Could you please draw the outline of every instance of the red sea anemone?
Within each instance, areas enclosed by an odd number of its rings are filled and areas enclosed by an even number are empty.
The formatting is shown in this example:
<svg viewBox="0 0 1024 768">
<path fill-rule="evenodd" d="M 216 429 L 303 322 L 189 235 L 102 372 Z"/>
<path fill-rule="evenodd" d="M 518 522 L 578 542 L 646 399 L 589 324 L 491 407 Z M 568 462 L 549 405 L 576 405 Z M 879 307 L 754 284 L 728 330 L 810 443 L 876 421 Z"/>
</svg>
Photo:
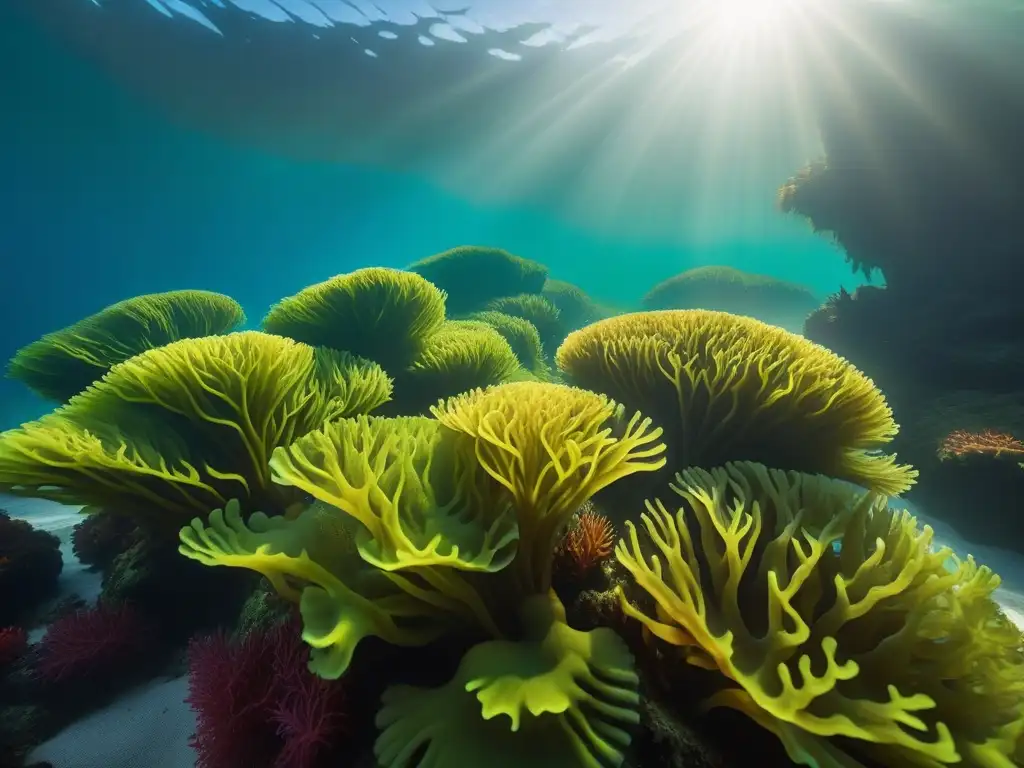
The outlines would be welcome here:
<svg viewBox="0 0 1024 768">
<path fill-rule="evenodd" d="M 252 631 L 243 640 L 233 641 L 223 634 L 194 640 L 189 649 L 189 703 L 197 714 L 197 730 L 190 742 L 197 753 L 197 768 L 311 768 L 329 752 L 344 728 L 342 686 L 336 681 L 326 681 L 308 672 L 308 647 L 302 642 L 296 622 L 289 622 L 271 629 Z"/>
</svg>

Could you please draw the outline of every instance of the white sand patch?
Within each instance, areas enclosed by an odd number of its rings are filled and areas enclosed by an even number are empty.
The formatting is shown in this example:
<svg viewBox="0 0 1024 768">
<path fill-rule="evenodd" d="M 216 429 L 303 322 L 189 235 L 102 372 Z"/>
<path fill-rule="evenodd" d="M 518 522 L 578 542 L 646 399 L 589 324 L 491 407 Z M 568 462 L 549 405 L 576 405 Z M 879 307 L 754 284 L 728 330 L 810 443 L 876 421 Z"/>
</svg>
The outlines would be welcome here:
<svg viewBox="0 0 1024 768">
<path fill-rule="evenodd" d="M 32 751 L 28 761 L 48 761 L 56 768 L 193 768 L 197 760 L 188 742 L 196 726 L 195 715 L 184 700 L 187 695 L 187 677 L 155 681 L 127 693 L 119 700 L 72 724 L 53 738 Z"/>
</svg>

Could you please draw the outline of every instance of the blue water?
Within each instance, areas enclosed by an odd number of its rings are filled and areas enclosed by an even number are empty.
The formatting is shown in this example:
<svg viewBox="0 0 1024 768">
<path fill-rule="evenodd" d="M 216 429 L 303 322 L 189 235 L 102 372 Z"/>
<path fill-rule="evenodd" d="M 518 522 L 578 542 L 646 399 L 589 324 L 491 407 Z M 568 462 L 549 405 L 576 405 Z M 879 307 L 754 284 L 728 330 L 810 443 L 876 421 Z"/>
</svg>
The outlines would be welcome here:
<svg viewBox="0 0 1024 768">
<path fill-rule="evenodd" d="M 732 184 L 739 204 L 714 207 L 682 187 L 678 204 L 689 225 L 669 237 L 634 235 L 625 214 L 619 231 L 598 231 L 527 201 L 472 200 L 414 174 L 321 161 L 287 159 L 202 133 L 156 109 L 116 83 L 103 71 L 4 6 L 0 6 L 0 67 L 19 76 L 0 78 L 0 177 L 0 245 L 6 286 L 0 308 L 0 358 L 6 360 L 21 346 L 116 301 L 136 294 L 188 287 L 222 291 L 242 302 L 254 324 L 274 300 L 333 274 L 372 264 L 400 267 L 429 254 L 464 243 L 496 245 L 546 263 L 555 277 L 574 281 L 602 302 L 631 307 L 654 283 L 692 266 L 722 263 L 803 283 L 822 296 L 860 283 L 833 246 L 773 208 L 775 187 L 809 158 L 770 155 L 770 170 L 754 181 L 739 175 Z M 8 427 L 39 414 L 46 408 L 19 384 L 0 381 L 0 427 Z M 714 200 L 730 200 L 728 188 L 718 191 Z M 166 23 L 195 25 L 180 17 Z"/>
</svg>

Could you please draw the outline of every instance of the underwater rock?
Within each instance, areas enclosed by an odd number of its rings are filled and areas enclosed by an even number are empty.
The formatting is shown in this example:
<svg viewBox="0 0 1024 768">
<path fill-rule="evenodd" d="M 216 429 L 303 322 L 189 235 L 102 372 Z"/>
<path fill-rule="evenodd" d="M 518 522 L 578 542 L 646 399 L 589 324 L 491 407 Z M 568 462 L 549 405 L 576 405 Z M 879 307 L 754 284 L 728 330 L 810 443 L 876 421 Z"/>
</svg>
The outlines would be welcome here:
<svg viewBox="0 0 1024 768">
<path fill-rule="evenodd" d="M 0 509 L 0 627 L 5 627 L 16 623 L 56 593 L 63 562 L 60 550 L 60 540 L 53 534 L 33 528 L 28 522 L 12 518 L 6 511 Z"/>
<path fill-rule="evenodd" d="M 626 768 L 726 768 L 731 765 L 739 767 L 737 763 L 727 763 L 718 750 L 686 723 L 680 720 L 656 700 L 644 697 L 641 706 L 641 725 L 625 764 Z"/>
<path fill-rule="evenodd" d="M 831 71 L 842 72 L 844 88 L 836 88 L 831 77 L 811 77 L 808 83 L 827 157 L 798 173 L 779 192 L 780 207 L 806 217 L 815 230 L 830 235 L 844 248 L 849 262 L 866 272 L 880 270 L 888 286 L 900 292 L 905 300 L 935 291 L 949 295 L 968 286 L 978 299 L 1010 275 L 1017 275 L 1022 234 L 1019 214 L 1024 198 L 1024 153 L 1020 137 L 1024 121 L 1024 90 L 1020 86 L 1019 62 L 1024 52 L 1020 15 L 1007 6 L 979 11 L 971 4 L 949 3 L 947 10 L 935 9 L 934 23 L 925 23 L 918 13 L 902 13 L 896 4 L 849 4 L 848 26 L 820 28 L 812 47 L 831 52 Z M 878 68 L 879 52 L 888 51 L 901 76 L 885 77 Z M 852 39 L 871 40 L 871 53 L 849 43 Z M 928 94 L 926 109 L 907 93 Z M 856 120 L 851 119 L 850 104 L 856 104 Z M 958 129 L 951 133 L 948 121 L 955 121 Z M 969 137 L 970 151 L 965 149 L 963 137 Z M 999 55 L 975 55 L 984 50 Z"/>
<path fill-rule="evenodd" d="M 128 517 L 106 510 L 90 511 L 82 521 L 75 525 L 71 535 L 73 553 L 80 563 L 94 569 L 107 570 L 115 559 L 134 544 L 139 534 L 136 521 Z"/>
<path fill-rule="evenodd" d="M 836 294 L 806 322 L 805 335 L 842 355 L 866 372 L 888 396 L 901 429 L 891 447 L 919 470 L 918 484 L 906 496 L 933 517 L 949 523 L 970 540 L 1024 552 L 1024 520 L 1018 511 L 1023 487 L 1015 467 L 975 457 L 942 462 L 936 454 L 943 438 L 955 429 L 1006 431 L 1020 437 L 1024 374 L 1024 307 L 1020 299 L 1020 255 L 1024 250 L 1024 151 L 1024 96 L 1018 68 L 1022 41 L 1018 18 L 995 11 L 969 15 L 965 5 L 954 35 L 901 14 L 863 15 L 863 32 L 882 48 L 900 44 L 901 79 L 879 78 L 877 66 L 836 40 L 819 40 L 815 44 L 835 48 L 847 84 L 842 93 L 819 82 L 814 92 L 827 158 L 798 172 L 778 193 L 781 208 L 805 217 L 812 227 L 840 244 L 853 267 L 867 273 L 880 272 L 887 285 Z M 943 128 L 939 115 L 955 116 L 959 136 L 971 136 L 969 152 Z M 908 91 L 930 94 L 927 111 L 905 97 Z M 997 44 L 1002 56 L 972 56 L 967 53 Z M 850 121 L 849 103 L 857 103 L 858 120 Z"/>
<path fill-rule="evenodd" d="M 42 734 L 48 729 L 46 713 L 38 707 L 30 704 L 17 704 L 10 706 L 0 707 L 0 768 L 20 768 L 24 766 L 23 757 L 34 744 L 38 743 Z"/>
<path fill-rule="evenodd" d="M 1024 340 L 1019 329 L 1024 328 L 1024 308 L 1011 281 L 1004 285 L 993 284 L 979 290 L 969 285 L 907 293 L 908 289 L 868 287 L 836 294 L 808 319 L 804 330 L 808 338 L 831 349 L 861 368 L 888 395 L 899 430 L 891 445 L 900 457 L 919 470 L 918 482 L 906 496 L 934 517 L 953 525 L 968 540 L 1024 552 L 1024 520 L 1018 512 L 1019 499 L 1024 498 L 1024 474 L 1014 465 L 976 457 L 942 461 L 937 455 L 943 438 L 957 430 L 998 430 L 1024 438 Z"/>
<path fill-rule="evenodd" d="M 244 571 L 221 569 L 211 570 L 179 555 L 175 541 L 158 536 L 144 537 L 115 559 L 110 568 L 103 576 L 101 599 L 112 604 L 129 603 L 141 610 L 156 627 L 163 642 L 172 647 L 182 643 L 196 631 L 221 625 L 235 615 L 251 593 L 256 580 Z"/>
<path fill-rule="evenodd" d="M 293 611 L 293 607 L 265 583 L 261 583 L 252 593 L 242 606 L 238 614 L 238 618 L 233 633 L 233 637 L 239 640 L 254 632 L 266 632 L 291 618 Z"/>
<path fill-rule="evenodd" d="M 1007 452 L 998 455 L 993 451 L 967 451 L 962 455 L 950 455 L 943 447 L 949 436 L 959 431 L 974 433 L 995 430 L 1017 439 L 1024 438 L 1024 392 L 1000 394 L 982 390 L 947 392 L 908 401 L 901 411 L 904 415 L 904 433 L 895 441 L 903 454 L 914 461 L 920 472 L 919 483 L 907 497 L 932 516 L 952 525 L 961 536 L 974 543 L 1001 548 L 1024 554 L 1024 517 L 1020 513 L 1024 490 L 1024 457 Z"/>
</svg>

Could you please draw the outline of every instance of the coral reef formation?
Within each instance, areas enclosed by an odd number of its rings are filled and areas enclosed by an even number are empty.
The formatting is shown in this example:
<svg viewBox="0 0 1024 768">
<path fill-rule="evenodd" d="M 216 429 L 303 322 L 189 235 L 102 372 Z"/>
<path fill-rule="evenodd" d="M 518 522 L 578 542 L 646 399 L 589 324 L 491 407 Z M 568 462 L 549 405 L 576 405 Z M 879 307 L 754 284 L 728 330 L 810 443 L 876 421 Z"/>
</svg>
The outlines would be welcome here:
<svg viewBox="0 0 1024 768">
<path fill-rule="evenodd" d="M 969 432 L 965 430 L 955 430 L 944 437 L 938 451 L 940 460 L 954 457 L 963 458 L 969 455 L 980 455 L 991 456 L 995 458 L 1006 457 L 1016 458 L 1024 457 L 1024 443 L 1012 435 L 988 429 L 978 432 Z"/>
<path fill-rule="evenodd" d="M 414 272 L 375 267 L 337 276 L 307 288 L 275 305 L 264 320 L 263 330 L 321 348 L 366 358 L 381 366 L 394 381 L 393 394 L 380 412 L 390 415 L 422 415 L 441 399 L 473 388 L 492 385 L 520 377 L 547 377 L 536 329 L 516 318 L 492 312 L 468 314 L 457 320 L 448 319 L 450 298 L 442 290 Z M 496 259 L 510 268 L 527 269 L 508 254 L 470 249 L 445 256 L 444 269 L 480 268 L 477 260 Z"/>
<path fill-rule="evenodd" d="M 138 529 L 136 521 L 128 516 L 104 510 L 98 510 L 86 515 L 73 529 L 71 539 L 73 553 L 80 563 L 101 571 L 109 568 L 117 557 L 129 549 L 137 539 Z"/>
<path fill-rule="evenodd" d="M 584 576 L 597 567 L 612 554 L 615 543 L 615 529 L 610 519 L 601 513 L 593 511 L 586 511 L 577 515 L 565 533 L 557 554 L 566 561 L 577 576 Z"/>
<path fill-rule="evenodd" d="M 487 323 L 476 321 L 447 321 L 428 341 L 426 349 L 410 367 L 396 376 L 394 404 L 387 410 L 405 415 L 426 414 L 429 408 L 445 397 L 479 387 L 484 387 L 509 381 L 522 370 L 519 359 L 504 336 Z"/>
<path fill-rule="evenodd" d="M 683 309 L 701 309 L 721 311 L 747 316 L 800 333 L 807 316 L 819 306 L 820 302 L 807 287 L 768 276 L 748 273 L 731 267 L 719 266 L 707 266 L 688 270 L 656 285 L 643 298 L 642 305 L 645 310 Z"/>
<path fill-rule="evenodd" d="M 511 314 L 495 311 L 484 311 L 470 315 L 469 320 L 485 323 L 496 330 L 509 344 L 522 367 L 536 375 L 545 375 L 547 371 L 545 360 L 545 351 L 537 328 L 530 320 Z"/>
<path fill-rule="evenodd" d="M 182 554 L 207 564 L 249 568 L 264 574 L 281 594 L 300 605 L 304 640 L 313 648 L 310 668 L 328 680 L 342 676 L 351 666 L 358 643 L 372 634 L 395 646 L 419 647 L 450 633 L 469 630 L 487 639 L 468 650 L 449 684 L 429 690 L 397 685 L 385 692 L 376 751 L 383 765 L 406 766 L 417 744 L 442 760 L 477 760 L 484 750 L 515 766 L 514 758 L 539 752 L 584 764 L 623 753 L 630 736 L 622 727 L 636 722 L 637 681 L 629 651 L 610 628 L 581 632 L 567 626 L 564 608 L 551 590 L 553 557 L 574 510 L 603 488 L 624 476 L 663 467 L 660 432 L 638 414 L 627 419 L 623 409 L 598 394 L 554 384 L 522 382 L 468 392 L 432 409 L 434 417 L 365 417 L 336 421 L 276 452 L 271 462 L 276 482 L 298 486 L 329 506 L 311 507 L 293 520 L 254 514 L 246 524 L 234 504 L 181 530 Z"/>
<path fill-rule="evenodd" d="M 610 317 L 573 286 L 548 280 L 544 267 L 500 251 L 467 247 L 425 260 L 409 272 L 375 267 L 336 276 L 276 303 L 259 331 L 233 332 L 222 323 L 192 338 L 182 323 L 83 373 L 84 386 L 49 415 L 0 435 L 0 490 L 87 506 L 71 538 L 78 559 L 103 573 L 100 604 L 63 610 L 36 646 L 27 646 L 25 628 L 1 616 L 0 692 L 15 704 L 2 710 L 2 735 L 20 751 L 74 716 L 131 681 L 166 670 L 186 644 L 198 766 L 291 768 L 372 763 L 387 768 L 441 765 L 730 768 L 736 766 L 839 768 L 965 765 L 1008 768 L 1024 760 L 1024 638 L 991 599 L 1000 579 L 984 566 L 932 546 L 932 532 L 886 502 L 913 485 L 917 472 L 889 452 L 899 431 L 887 398 L 860 369 L 822 345 L 759 320 L 706 309 L 657 310 Z M 1007 471 L 1023 479 L 1013 392 L 976 410 L 939 391 L 931 402 L 951 403 L 940 420 L 918 412 L 911 448 L 940 465 Z M 0 515 L 0 603 L 36 569 L 51 589 L 61 564 L 57 539 Z M 812 333 L 862 341 L 874 332 L 850 331 L 850 315 L 884 324 L 885 293 L 874 289 L 836 297 L 806 323 Z M 686 280 L 651 293 L 665 297 Z"/>
<path fill-rule="evenodd" d="M 545 350 L 552 354 L 568 333 L 568 329 L 561 319 L 559 310 L 553 303 L 543 296 L 534 294 L 521 294 L 495 299 L 487 305 L 489 310 L 515 316 L 528 321 L 538 330 L 539 336 Z"/>
</svg>

